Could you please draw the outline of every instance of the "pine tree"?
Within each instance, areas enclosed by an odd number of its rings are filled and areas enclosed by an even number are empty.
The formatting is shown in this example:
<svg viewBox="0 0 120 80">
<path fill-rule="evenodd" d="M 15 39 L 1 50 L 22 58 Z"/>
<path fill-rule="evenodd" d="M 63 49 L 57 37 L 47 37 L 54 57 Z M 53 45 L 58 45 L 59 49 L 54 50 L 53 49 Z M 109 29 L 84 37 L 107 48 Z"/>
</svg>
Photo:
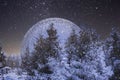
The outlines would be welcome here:
<svg viewBox="0 0 120 80">
<path fill-rule="evenodd" d="M 120 65 L 120 34 L 117 28 L 113 28 L 111 34 L 109 42 L 109 44 L 110 56 L 111 60 L 112 64 L 111 64 L 113 68 L 114 74 L 110 79 L 111 80 L 119 80 L 120 78 L 120 73 L 119 75 L 120 71 L 120 67 L 119 69 Z"/>
<path fill-rule="evenodd" d="M 29 56 L 29 51 L 27 47 L 26 49 L 26 53 L 25 53 L 23 57 L 22 55 L 22 60 L 21 64 L 22 62 L 21 66 L 22 68 L 26 68 L 27 66 L 27 64 Z"/>
<path fill-rule="evenodd" d="M 33 65 L 37 65 L 37 68 L 36 69 L 41 73 L 51 74 L 53 72 L 49 70 L 51 69 L 50 68 L 48 64 L 49 63 L 49 59 L 51 58 L 55 58 L 57 61 L 59 52 L 60 49 L 58 41 L 57 31 L 56 30 L 53 26 L 53 24 L 51 24 L 49 29 L 47 31 L 48 37 L 47 38 L 43 38 L 43 37 L 44 36 L 40 35 L 39 39 L 38 39 L 36 44 L 35 45 L 35 51 L 33 55 L 33 59 L 35 64 Z M 40 67 L 40 65 L 43 65 L 43 67 Z"/>
<path fill-rule="evenodd" d="M 66 43 L 66 52 L 70 55 L 68 57 L 68 61 L 70 61 L 70 60 L 73 56 L 74 55 L 75 55 L 79 58 L 77 59 L 82 59 L 85 55 L 87 52 L 88 51 L 90 50 L 91 43 L 92 44 L 96 42 L 97 42 L 98 38 L 97 34 L 94 30 L 90 29 L 84 29 L 80 31 L 80 35 L 76 34 L 74 29 L 73 31 L 72 29 L 72 32 L 69 38 L 68 37 L 68 41 Z"/>
<path fill-rule="evenodd" d="M 98 41 L 99 38 L 95 30 L 88 28 L 89 29 L 84 29 L 81 31 L 80 32 L 80 38 L 79 38 L 81 46 L 86 47 L 86 49 L 89 48 L 89 45 Z"/>
<path fill-rule="evenodd" d="M 79 46 L 80 52 L 79 53 L 81 58 L 82 56 L 83 55 L 88 51 L 90 42 L 90 38 L 89 33 L 85 31 L 81 31 L 80 34 L 79 40 L 79 44 L 80 48 Z"/>
<path fill-rule="evenodd" d="M 70 62 L 74 55 L 74 59 L 77 58 L 75 56 L 79 56 L 79 49 L 80 51 L 79 46 L 80 48 L 78 41 L 78 36 L 75 32 L 75 30 L 72 30 L 72 31 L 69 38 L 68 37 L 68 41 L 66 43 L 66 47 L 65 45 L 66 51 L 68 54 L 68 62 L 70 65 Z"/>
<path fill-rule="evenodd" d="M 2 68 L 6 66 L 6 62 L 5 58 L 6 58 L 3 52 L 2 51 L 2 47 L 0 47 L 0 68 Z"/>
<path fill-rule="evenodd" d="M 33 64 L 34 62 L 33 63 L 34 59 L 33 61 L 32 56 L 30 56 L 29 49 L 27 46 L 26 50 L 26 54 L 25 52 L 24 56 L 22 56 L 22 60 L 21 64 L 22 62 L 21 66 L 23 70 L 27 71 L 29 75 L 34 75 L 34 72 L 32 70 L 35 68 L 32 66 L 36 66 Z"/>
<path fill-rule="evenodd" d="M 118 58 L 120 58 L 120 33 L 116 30 L 118 29 L 113 28 L 112 31 L 111 36 L 113 43 L 112 41 L 112 46 L 113 48 L 111 54 L 112 52 L 111 56 Z"/>
<path fill-rule="evenodd" d="M 40 36 L 37 40 L 36 44 L 33 46 L 35 46 L 34 50 L 36 50 L 32 53 L 31 57 L 28 49 L 27 47 L 26 52 L 24 55 L 23 57 L 22 55 L 22 67 L 27 71 L 29 75 L 35 75 L 35 71 L 34 73 L 35 70 L 39 72 L 38 73 L 50 74 L 54 72 L 50 70 L 50 66 L 49 62 L 50 58 L 55 58 L 53 59 L 58 60 L 58 56 L 60 49 L 58 40 L 57 31 L 53 26 L 55 25 L 51 24 L 49 29 L 47 31 L 48 36 L 47 38 L 43 38 L 43 37 L 41 34 Z"/>
<path fill-rule="evenodd" d="M 58 54 L 60 49 L 58 40 L 57 31 L 54 27 L 54 26 L 55 25 L 51 24 L 49 29 L 47 30 L 48 38 L 46 38 L 46 43 L 47 45 L 46 50 L 46 54 L 49 56 L 47 57 L 51 57 L 58 58 Z"/>
<path fill-rule="evenodd" d="M 41 64 L 46 64 L 47 62 L 47 58 L 46 60 L 47 57 L 45 53 L 46 43 L 46 42 L 42 35 L 39 36 L 41 37 L 37 40 L 37 44 L 35 46 L 35 52 L 34 56 L 37 60 L 38 58 L 37 63 L 39 62 Z"/>
</svg>

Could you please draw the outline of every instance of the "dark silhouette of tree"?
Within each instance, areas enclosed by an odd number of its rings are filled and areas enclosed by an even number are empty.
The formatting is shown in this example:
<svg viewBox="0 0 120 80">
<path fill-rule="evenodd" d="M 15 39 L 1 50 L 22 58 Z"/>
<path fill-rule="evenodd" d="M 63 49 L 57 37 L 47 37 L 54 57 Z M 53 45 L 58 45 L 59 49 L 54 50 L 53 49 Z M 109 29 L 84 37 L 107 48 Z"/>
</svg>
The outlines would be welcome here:
<svg viewBox="0 0 120 80">
<path fill-rule="evenodd" d="M 29 75 L 34 75 L 34 74 L 33 70 L 35 65 L 34 66 L 34 61 L 33 56 L 30 56 L 29 48 L 27 46 L 26 51 L 22 57 L 22 61 L 21 64 L 22 62 L 21 66 L 23 70 L 28 72 Z"/>
<path fill-rule="evenodd" d="M 66 47 L 66 51 L 68 54 L 68 62 L 70 65 L 70 62 L 74 55 L 74 59 L 77 54 L 78 57 L 79 53 L 79 48 L 80 48 L 78 40 L 78 36 L 75 32 L 75 30 L 72 30 L 72 31 L 69 38 L 68 39 L 66 43 L 65 49 Z"/>
<path fill-rule="evenodd" d="M 66 52 L 69 54 L 68 59 L 69 62 L 71 58 L 72 60 L 72 56 L 73 58 L 74 57 L 75 60 L 76 59 L 77 59 L 76 57 L 75 58 L 74 56 L 76 56 L 78 57 L 79 60 L 80 59 L 82 59 L 85 55 L 87 52 L 88 51 L 89 51 L 91 44 L 95 43 L 96 41 L 97 43 L 98 37 L 98 36 L 96 32 L 94 30 L 90 29 L 85 29 L 84 31 L 84 29 L 80 31 L 80 35 L 76 34 L 75 31 L 76 30 L 72 30 L 70 37 L 69 37 L 67 42 L 66 43 Z"/>
<path fill-rule="evenodd" d="M 109 48 L 111 52 L 110 55 L 111 60 L 114 74 L 110 79 L 111 80 L 120 80 L 120 33 L 117 28 L 112 28 L 112 30 L 109 43 Z"/>
<path fill-rule="evenodd" d="M 6 66 L 6 59 L 4 58 L 6 58 L 3 52 L 2 51 L 2 47 L 0 47 L 0 68 L 2 68 Z"/>
<path fill-rule="evenodd" d="M 49 55 L 51 57 L 58 58 L 58 54 L 60 49 L 58 40 L 57 31 L 54 27 L 54 26 L 55 25 L 51 24 L 49 29 L 47 30 L 48 38 L 46 38 L 46 44 L 47 44 L 46 48 L 46 52 L 49 58 Z"/>
<path fill-rule="evenodd" d="M 112 46 L 113 48 L 111 54 L 112 52 L 111 56 L 118 58 L 120 58 L 120 34 L 115 27 L 114 29 L 113 27 L 111 35 L 112 41 Z"/>
<path fill-rule="evenodd" d="M 27 70 L 30 75 L 34 75 L 34 71 L 32 70 L 37 70 L 38 72 L 47 74 L 51 74 L 52 72 L 50 69 L 49 65 L 46 63 L 49 63 L 49 59 L 52 58 L 56 59 L 56 60 L 58 59 L 58 55 L 60 50 L 58 39 L 57 32 L 57 30 L 55 29 L 53 24 L 52 23 L 47 31 L 48 36 L 47 38 L 43 38 L 43 37 L 41 34 L 37 40 L 36 44 L 33 46 L 35 46 L 35 50 L 32 54 L 32 55 L 31 57 L 28 49 L 26 49 L 26 52 L 23 58 L 22 59 L 22 64 L 23 68 L 25 68 L 26 72 Z M 41 64 L 42 66 L 42 67 L 40 66 Z"/>
</svg>

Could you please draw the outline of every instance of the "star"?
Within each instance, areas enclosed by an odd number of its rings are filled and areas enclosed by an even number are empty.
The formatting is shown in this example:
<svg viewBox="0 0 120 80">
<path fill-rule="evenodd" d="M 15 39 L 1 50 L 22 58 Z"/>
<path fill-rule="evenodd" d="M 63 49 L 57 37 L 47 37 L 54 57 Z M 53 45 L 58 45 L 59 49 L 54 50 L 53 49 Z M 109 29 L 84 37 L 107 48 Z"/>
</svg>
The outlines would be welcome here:
<svg viewBox="0 0 120 80">
<path fill-rule="evenodd" d="M 95 7 L 96 10 L 98 10 L 98 7 Z"/>
<path fill-rule="evenodd" d="M 42 5 L 46 5 L 46 2 L 42 2 Z"/>
</svg>

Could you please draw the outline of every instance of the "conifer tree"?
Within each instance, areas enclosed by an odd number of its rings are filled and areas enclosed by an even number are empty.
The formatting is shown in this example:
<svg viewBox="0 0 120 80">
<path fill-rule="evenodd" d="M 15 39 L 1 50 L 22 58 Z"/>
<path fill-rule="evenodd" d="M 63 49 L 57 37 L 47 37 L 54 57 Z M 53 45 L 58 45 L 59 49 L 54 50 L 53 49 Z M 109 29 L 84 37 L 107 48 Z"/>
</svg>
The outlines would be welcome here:
<svg viewBox="0 0 120 80">
<path fill-rule="evenodd" d="M 79 49 L 80 47 L 78 41 L 78 36 L 75 32 L 75 30 L 72 30 L 72 31 L 69 38 L 68 37 L 68 41 L 66 43 L 66 47 L 65 45 L 66 51 L 68 54 L 68 62 L 70 65 L 70 62 L 74 55 L 74 57 L 75 59 L 76 57 L 75 56 L 78 56 L 79 54 Z"/>
<path fill-rule="evenodd" d="M 111 36 L 112 40 L 112 44 L 113 50 L 112 48 L 111 56 L 118 58 L 120 58 L 120 33 L 116 30 L 118 29 L 113 28 L 112 31 Z"/>
<path fill-rule="evenodd" d="M 73 31 L 72 29 L 72 31 L 69 38 L 68 37 L 68 41 L 66 43 L 66 52 L 69 54 L 68 59 L 70 62 L 70 58 L 71 60 L 74 55 L 75 55 L 79 58 L 77 59 L 82 59 L 89 50 L 92 43 L 97 42 L 98 38 L 98 37 L 95 31 L 91 29 L 85 29 L 84 31 L 84 29 L 80 31 L 80 35 L 76 34 L 74 29 Z M 78 58 L 73 58 L 76 59 Z"/>
<path fill-rule="evenodd" d="M 111 39 L 109 42 L 109 50 L 111 51 L 110 54 L 110 58 L 111 60 L 114 73 L 114 75 L 109 79 L 112 80 L 119 80 L 120 78 L 120 73 L 119 75 L 120 71 L 120 34 L 117 28 L 113 28 L 112 30 L 110 39 Z"/>
<path fill-rule="evenodd" d="M 28 71 L 26 72 L 30 75 L 34 75 L 34 72 L 31 70 L 33 70 L 35 65 L 34 64 L 34 60 L 32 56 L 30 56 L 29 49 L 27 46 L 26 50 L 26 54 L 25 52 L 23 57 L 22 55 L 22 60 L 21 64 L 22 62 L 21 67 L 24 69 L 22 70 Z"/>
<path fill-rule="evenodd" d="M 31 60 L 36 60 L 34 62 L 35 64 L 33 65 L 37 65 L 37 68 L 36 68 L 39 72 L 43 73 L 50 74 L 53 72 L 49 70 L 51 69 L 50 68 L 48 64 L 49 63 L 49 59 L 52 58 L 56 59 L 57 61 L 58 57 L 58 56 L 60 49 L 58 41 L 58 38 L 56 29 L 55 29 L 53 24 L 51 24 L 49 29 L 47 31 L 48 37 L 47 38 L 43 38 L 42 34 L 41 36 L 40 34 L 40 38 L 38 39 L 36 44 L 35 45 L 35 51 L 33 55 L 33 59 Z M 40 65 L 43 65 L 43 67 L 38 66 Z"/>
<path fill-rule="evenodd" d="M 41 37 L 37 40 L 37 44 L 35 46 L 35 54 L 33 56 L 37 59 L 37 63 L 44 64 L 48 63 L 47 62 L 47 57 L 45 53 L 47 52 L 45 51 L 47 44 L 46 46 L 46 42 L 42 35 L 39 36 Z"/>
<path fill-rule="evenodd" d="M 57 31 L 54 27 L 53 22 L 50 26 L 50 27 L 47 31 L 48 37 L 46 39 L 46 43 L 47 45 L 46 50 L 46 54 L 49 56 L 47 57 L 52 57 L 57 58 L 59 53 L 60 48 L 59 45 L 57 33 Z"/>
<path fill-rule="evenodd" d="M 6 66 L 6 62 L 5 58 L 6 58 L 3 52 L 2 51 L 2 47 L 0 47 L 0 68 L 2 68 Z"/>
</svg>

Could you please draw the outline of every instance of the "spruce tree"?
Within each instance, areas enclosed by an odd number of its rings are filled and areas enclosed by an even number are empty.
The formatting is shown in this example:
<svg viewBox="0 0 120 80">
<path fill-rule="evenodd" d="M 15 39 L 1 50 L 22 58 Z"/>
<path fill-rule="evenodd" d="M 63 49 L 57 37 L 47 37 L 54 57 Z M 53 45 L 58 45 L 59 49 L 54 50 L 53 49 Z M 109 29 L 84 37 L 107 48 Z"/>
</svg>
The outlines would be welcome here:
<svg viewBox="0 0 120 80">
<path fill-rule="evenodd" d="M 69 62 L 71 58 L 72 59 L 73 56 L 76 56 L 77 58 L 74 57 L 74 59 L 80 59 L 84 58 L 84 57 L 88 50 L 89 52 L 91 44 L 95 43 L 96 41 L 97 43 L 98 38 L 97 34 L 94 30 L 90 29 L 84 29 L 80 31 L 80 35 L 76 34 L 74 29 L 73 31 L 72 29 L 72 31 L 69 38 L 68 39 L 66 43 L 66 47 L 64 48 L 66 48 L 66 52 L 69 54 L 68 59 Z"/>
<path fill-rule="evenodd" d="M 58 56 L 60 49 L 58 41 L 57 30 L 55 29 L 53 24 L 51 24 L 49 29 L 47 31 L 48 37 L 47 38 L 43 38 L 43 37 L 41 34 L 35 45 L 35 51 L 33 55 L 33 60 L 35 60 L 34 63 L 36 63 L 37 67 L 36 69 L 41 73 L 51 74 L 53 72 L 49 70 L 51 69 L 50 68 L 48 64 L 49 64 L 49 60 L 50 58 L 54 58 L 56 61 L 58 58 Z M 43 67 L 39 66 L 42 65 L 43 65 Z"/>
<path fill-rule="evenodd" d="M 6 58 L 3 52 L 2 51 L 2 47 L 0 47 L 0 68 L 2 68 L 6 66 L 6 62 L 5 58 Z"/>
<path fill-rule="evenodd" d="M 37 63 L 44 64 L 48 63 L 47 62 L 47 57 L 45 53 L 46 53 L 45 49 L 47 45 L 46 46 L 46 41 L 41 34 L 40 37 L 37 41 L 37 44 L 35 46 L 35 54 L 33 56 L 37 59 Z"/>
<path fill-rule="evenodd" d="M 33 56 L 30 56 L 29 48 L 27 46 L 26 51 L 22 57 L 22 59 L 21 66 L 24 71 L 27 71 L 28 75 L 34 75 L 34 74 L 33 70 L 35 65 L 34 61 Z"/>
<path fill-rule="evenodd" d="M 80 47 L 78 41 L 78 36 L 75 32 L 75 30 L 72 30 L 72 31 L 69 38 L 68 39 L 66 43 L 65 49 L 66 47 L 66 51 L 68 54 L 68 62 L 70 65 L 70 62 L 74 55 L 74 60 L 76 58 L 77 60 L 76 56 L 77 58 L 79 56 L 79 52 L 80 48 L 79 50 Z"/>
<path fill-rule="evenodd" d="M 113 27 L 111 35 L 112 41 L 112 46 L 113 48 L 112 49 L 111 56 L 118 58 L 120 58 L 120 34 L 115 27 L 114 29 Z"/>
<path fill-rule="evenodd" d="M 120 73 L 119 75 L 120 71 L 120 33 L 117 28 L 113 28 L 112 30 L 110 39 L 111 39 L 109 42 L 109 49 L 111 52 L 110 51 L 110 56 L 111 60 L 114 73 L 114 75 L 109 79 L 112 80 L 120 80 Z"/>
<path fill-rule="evenodd" d="M 54 27 L 53 22 L 50 26 L 50 27 L 47 31 L 48 37 L 46 39 L 47 48 L 46 46 L 46 52 L 49 58 L 50 57 L 58 58 L 59 51 L 60 49 L 58 40 L 57 31 Z"/>
</svg>

